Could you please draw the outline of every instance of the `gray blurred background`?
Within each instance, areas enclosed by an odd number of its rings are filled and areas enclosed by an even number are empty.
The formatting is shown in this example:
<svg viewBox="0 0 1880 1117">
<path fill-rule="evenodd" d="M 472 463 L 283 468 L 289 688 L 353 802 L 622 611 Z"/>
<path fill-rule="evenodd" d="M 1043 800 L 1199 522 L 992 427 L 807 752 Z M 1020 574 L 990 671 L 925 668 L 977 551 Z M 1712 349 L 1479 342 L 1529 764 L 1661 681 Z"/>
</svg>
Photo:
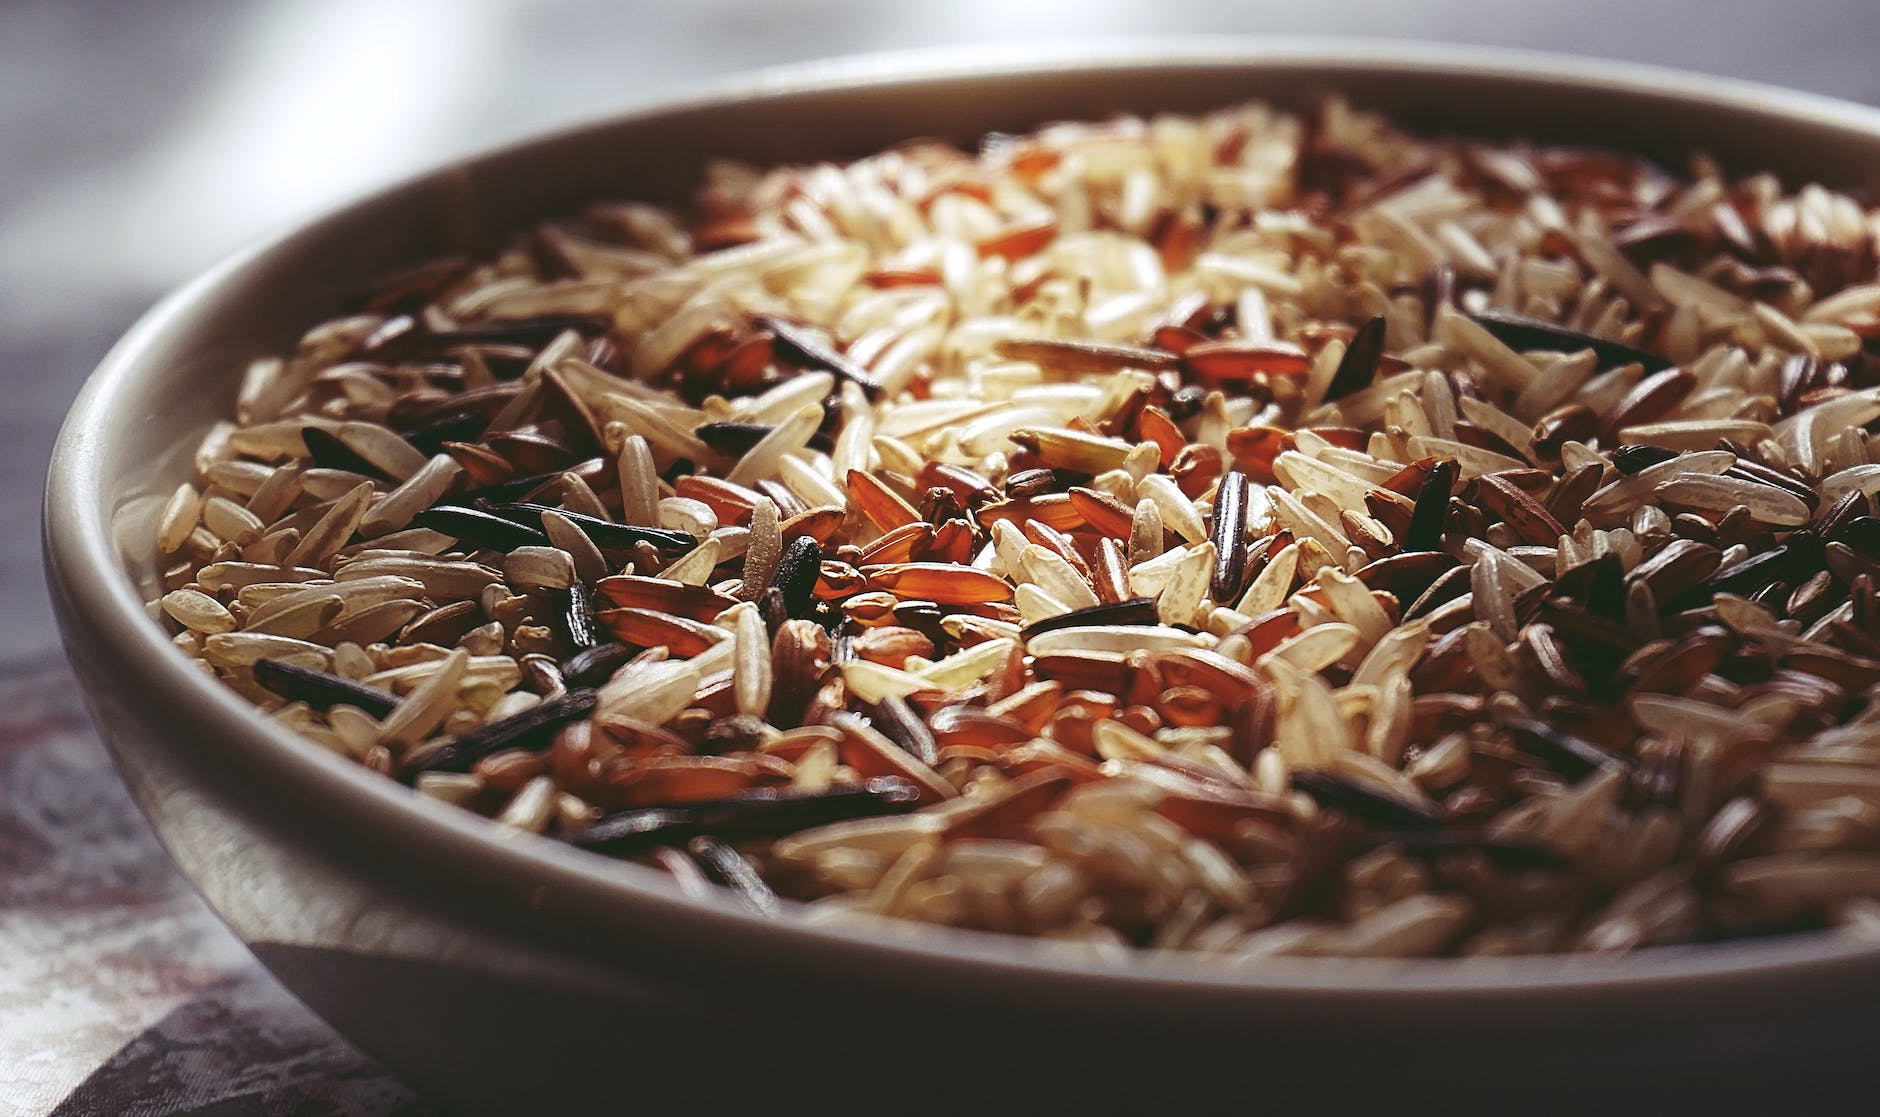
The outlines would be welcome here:
<svg viewBox="0 0 1880 1117">
<path fill-rule="evenodd" d="M 68 685 L 41 585 L 35 524 L 43 469 L 59 420 L 84 377 L 121 331 L 160 294 L 247 240 L 373 185 L 533 130 L 608 113 L 686 84 L 754 68 L 855 52 L 1073 37 L 1122 40 L 1156 34 L 1322 34 L 1442 40 L 1561 51 L 1690 68 L 1880 104 L 1880 0 L 1500 0 L 675 0 L 662 4 L 575 0 L 0 0 L 0 370 L 8 395 L 0 410 L 0 580 L 0 1114 L 194 1114 L 417 1115 L 429 1109 L 330 1034 L 258 970 L 167 866 L 111 774 Z"/>
</svg>

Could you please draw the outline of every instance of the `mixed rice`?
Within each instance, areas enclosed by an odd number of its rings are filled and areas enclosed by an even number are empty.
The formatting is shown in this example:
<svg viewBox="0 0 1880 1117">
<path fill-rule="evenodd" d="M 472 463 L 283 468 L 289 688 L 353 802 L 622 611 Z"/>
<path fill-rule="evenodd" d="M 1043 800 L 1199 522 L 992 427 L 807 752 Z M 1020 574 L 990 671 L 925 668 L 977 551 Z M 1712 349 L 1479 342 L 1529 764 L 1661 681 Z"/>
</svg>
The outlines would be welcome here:
<svg viewBox="0 0 1880 1117">
<path fill-rule="evenodd" d="M 1700 158 L 1683 177 L 1617 152 L 1418 138 L 1333 100 L 1301 116 L 1257 106 L 994 135 L 975 153 L 922 141 L 843 165 L 709 168 L 691 213 L 612 203 L 528 232 L 494 259 L 445 259 L 389 281 L 285 355 L 255 361 L 160 518 L 164 616 L 180 649 L 287 727 L 382 774 L 512 827 L 665 868 L 688 891 L 724 886 L 767 914 L 796 897 L 813 919 L 888 916 L 1087 943 L 1252 957 L 1609 951 L 1821 927 L 1880 928 L 1880 442 L 1880 313 L 1875 212 L 1815 185 L 1790 195 L 1768 174 L 1734 181 Z"/>
</svg>

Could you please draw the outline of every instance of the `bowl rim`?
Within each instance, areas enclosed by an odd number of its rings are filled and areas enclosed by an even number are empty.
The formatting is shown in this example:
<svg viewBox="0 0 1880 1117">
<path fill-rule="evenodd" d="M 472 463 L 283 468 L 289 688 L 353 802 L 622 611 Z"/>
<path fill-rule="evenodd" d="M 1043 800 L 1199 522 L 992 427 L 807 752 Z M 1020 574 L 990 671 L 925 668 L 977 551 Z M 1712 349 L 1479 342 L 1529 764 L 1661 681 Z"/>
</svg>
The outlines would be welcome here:
<svg viewBox="0 0 1880 1117">
<path fill-rule="evenodd" d="M 506 834 L 491 821 L 431 799 L 320 748 L 277 724 L 232 690 L 204 676 L 154 625 L 114 546 L 102 448 L 112 431 L 132 421 L 112 406 L 121 389 L 146 374 L 151 352 L 199 327 L 191 319 L 287 243 L 402 190 L 584 135 L 696 108 L 788 99 L 810 94 L 1051 73 L 1088 79 L 1121 69 L 1304 67 L 1407 76 L 1462 70 L 1479 79 L 1535 83 L 1768 115 L 1880 137 L 1880 109 L 1814 94 L 1667 68 L 1519 49 L 1341 37 L 1172 36 L 1120 43 L 1113 40 L 961 46 L 885 52 L 783 66 L 681 87 L 679 92 L 487 147 L 361 191 L 247 244 L 162 298 L 122 336 L 87 379 L 61 427 L 49 467 L 42 511 L 45 566 L 67 643 L 112 646 L 115 670 L 165 694 L 234 744 L 263 751 L 270 766 L 324 796 L 344 798 L 409 832 L 428 853 L 449 855 L 651 917 L 705 926 L 767 953 L 777 951 L 970 972 L 980 979 L 1047 979 L 1156 995 L 1201 992 L 1225 996 L 1308 994 L 1316 998 L 1451 997 L 1507 999 L 1545 990 L 1554 995 L 1624 993 L 1745 976 L 1826 975 L 1880 959 L 1880 944 L 1827 933 L 1643 950 L 1620 959 L 1543 955 L 1498 959 L 1270 958 L 1250 964 L 1147 950 L 1112 960 L 1018 936 L 902 923 L 813 923 L 799 915 L 774 921 L 749 912 L 728 896 L 686 897 L 657 869 L 610 860 L 541 836 Z"/>
</svg>

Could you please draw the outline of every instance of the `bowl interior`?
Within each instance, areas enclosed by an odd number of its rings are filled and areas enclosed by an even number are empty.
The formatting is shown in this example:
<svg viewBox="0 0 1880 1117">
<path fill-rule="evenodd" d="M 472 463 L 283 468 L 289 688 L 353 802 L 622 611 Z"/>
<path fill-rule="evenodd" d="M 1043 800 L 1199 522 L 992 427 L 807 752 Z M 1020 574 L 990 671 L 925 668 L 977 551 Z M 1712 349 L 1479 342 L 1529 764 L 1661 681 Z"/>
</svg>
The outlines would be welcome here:
<svg viewBox="0 0 1880 1117">
<path fill-rule="evenodd" d="M 1556 959 L 1525 960 L 1496 968 L 1430 961 L 1388 968 L 1298 961 L 1230 972 L 1156 959 L 1104 965 L 1042 953 L 1024 943 L 956 932 L 884 934 L 759 923 L 726 904 L 676 901 L 650 872 L 612 865 L 548 842 L 500 840 L 488 824 L 429 803 L 291 737 L 193 669 L 142 614 L 155 584 L 147 541 L 160 501 L 188 472 L 188 447 L 231 408 L 238 374 L 249 358 L 288 349 L 306 326 L 341 311 L 348 295 L 389 272 L 448 253 L 490 250 L 512 231 L 602 197 L 683 202 L 707 159 L 727 157 L 766 163 L 852 157 L 919 135 L 970 143 L 986 133 L 1125 112 L 1193 112 L 1254 98 L 1297 109 L 1332 91 L 1422 131 L 1617 146 L 1676 165 L 1700 150 L 1738 171 L 1774 169 L 1791 185 L 1814 179 L 1852 188 L 1880 181 L 1880 113 L 1797 95 L 1574 60 L 1431 48 L 1241 43 L 1142 49 L 1120 59 L 1080 54 L 985 62 L 879 60 L 807 69 L 503 149 L 379 192 L 232 259 L 157 308 L 111 355 L 85 389 L 62 434 L 47 493 L 48 556 L 71 645 L 114 649 L 107 668 L 128 687 L 165 689 L 213 728 L 191 747 L 214 749 L 234 741 L 276 778 L 303 781 L 310 801 L 344 802 L 410 838 L 413 858 L 456 856 L 495 876 L 552 882 L 581 919 L 622 907 L 735 936 L 764 936 L 810 954 L 860 950 L 1105 980 L 1226 987 L 1505 989 L 1659 980 L 1756 964 L 1823 964 L 1869 951 L 1829 938 L 1651 953 L 1620 966 L 1588 968 Z"/>
</svg>

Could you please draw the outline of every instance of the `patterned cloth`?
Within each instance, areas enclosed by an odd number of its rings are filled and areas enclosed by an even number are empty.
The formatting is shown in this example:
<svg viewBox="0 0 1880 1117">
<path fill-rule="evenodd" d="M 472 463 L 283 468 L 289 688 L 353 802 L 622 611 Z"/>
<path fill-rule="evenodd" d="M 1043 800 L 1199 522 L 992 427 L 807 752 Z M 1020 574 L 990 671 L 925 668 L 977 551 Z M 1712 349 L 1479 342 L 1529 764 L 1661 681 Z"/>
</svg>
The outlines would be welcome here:
<svg viewBox="0 0 1880 1117">
<path fill-rule="evenodd" d="M 72 676 L 61 666 L 0 675 L 0 1117 L 180 1117 L 184 1115 L 293 1114 L 297 1117 L 416 1117 L 437 1112 L 348 1045 L 275 983 L 203 904 L 167 858 L 124 790 L 84 713 Z"/>
</svg>

